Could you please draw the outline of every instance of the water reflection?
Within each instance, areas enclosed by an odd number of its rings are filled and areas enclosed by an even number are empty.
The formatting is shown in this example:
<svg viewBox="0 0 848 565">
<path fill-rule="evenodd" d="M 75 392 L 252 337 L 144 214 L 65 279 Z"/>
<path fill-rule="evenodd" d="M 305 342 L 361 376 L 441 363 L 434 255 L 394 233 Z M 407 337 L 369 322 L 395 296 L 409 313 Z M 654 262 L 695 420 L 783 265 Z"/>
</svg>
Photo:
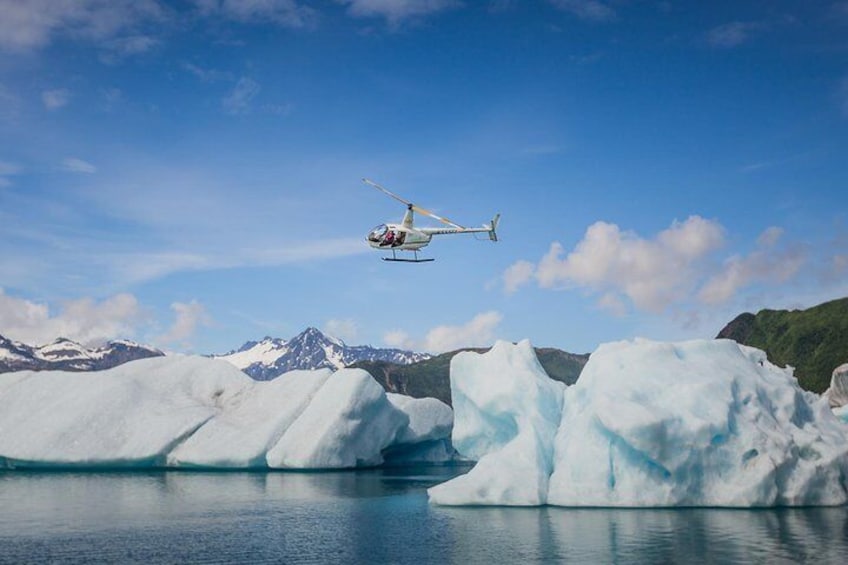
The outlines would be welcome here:
<svg viewBox="0 0 848 565">
<path fill-rule="evenodd" d="M 540 509 L 478 508 L 438 509 L 447 516 L 456 535 L 456 541 L 451 550 L 451 561 L 456 563 L 492 560 L 501 561 L 638 562 L 673 562 L 697 560 L 708 562 L 803 562 L 814 558 L 823 562 L 846 562 L 848 555 L 848 507 L 833 508 L 782 509 L 766 510 L 694 509 L 581 509 L 547 508 Z"/>
<path fill-rule="evenodd" d="M 426 488 L 465 470 L 448 468 L 403 469 L 316 473 L 202 473 L 180 472 L 123 473 L 0 473 L 0 562 L 40 561 L 297 562 L 389 563 L 617 562 L 740 561 L 796 562 L 801 561 L 848 562 L 848 508 L 753 510 L 692 509 L 674 510 L 634 510 L 542 508 L 449 508 L 428 505 Z"/>
</svg>

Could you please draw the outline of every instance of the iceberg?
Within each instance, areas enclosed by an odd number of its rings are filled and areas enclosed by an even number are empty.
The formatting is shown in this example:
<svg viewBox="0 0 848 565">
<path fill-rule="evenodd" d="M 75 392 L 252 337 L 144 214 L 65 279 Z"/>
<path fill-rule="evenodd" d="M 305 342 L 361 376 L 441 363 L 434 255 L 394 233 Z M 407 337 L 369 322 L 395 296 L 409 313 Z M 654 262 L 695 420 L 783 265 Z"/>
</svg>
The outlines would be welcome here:
<svg viewBox="0 0 848 565">
<path fill-rule="evenodd" d="M 0 374 L 0 467 L 64 467 L 87 468 L 122 467 L 176 467 L 222 469 L 277 468 L 303 469 L 348 468 L 382 464 L 385 454 L 399 448 L 425 453 L 428 461 L 446 461 L 453 456 L 449 447 L 450 407 L 435 405 L 427 399 L 390 399 L 366 371 L 350 369 L 288 372 L 268 382 L 257 382 L 225 361 L 189 356 L 169 356 L 130 362 L 109 370 L 86 373 L 28 371 Z"/>
<path fill-rule="evenodd" d="M 451 392 L 455 416 L 452 441 L 455 448 L 462 456 L 479 461 L 469 473 L 432 488 L 428 492 L 432 502 L 444 505 L 471 505 L 490 504 L 531 506 L 545 503 L 552 466 L 553 444 L 561 413 L 564 385 L 549 378 L 540 364 L 529 341 L 525 340 L 516 345 L 500 341 L 487 353 L 462 352 L 454 356 L 451 362 Z"/>
<path fill-rule="evenodd" d="M 493 364 L 495 355 L 469 356 L 451 368 L 452 390 L 459 388 L 461 402 L 455 402 L 454 444 L 461 455 L 479 459 L 471 472 L 427 491 L 435 504 L 546 504 L 562 506 L 707 506 L 752 507 L 844 504 L 848 499 L 848 427 L 833 416 L 826 399 L 800 389 L 790 369 L 781 369 L 769 363 L 764 352 L 726 340 L 697 340 L 670 344 L 639 339 L 602 345 L 591 356 L 577 383 L 560 394 L 561 404 L 551 399 L 556 391 L 540 385 L 546 399 L 545 409 L 529 401 L 537 395 L 528 379 L 503 360 Z M 498 344 L 492 351 L 503 358 L 505 350 L 525 357 L 524 366 L 532 366 L 530 345 Z M 557 405 L 560 409 L 554 441 L 546 442 Z M 487 374 L 488 378 L 468 378 Z"/>
<path fill-rule="evenodd" d="M 160 357 L 131 362 L 106 371 L 83 373 L 59 371 L 7 373 L 0 375 L 0 456 L 15 466 L 162 466 L 169 452 L 251 387 L 252 380 L 234 367 L 197 357 Z"/>
<path fill-rule="evenodd" d="M 302 469 L 319 468 L 344 468 L 364 466 L 374 466 L 382 463 L 382 450 L 390 446 L 409 422 L 409 417 L 389 402 L 381 386 L 363 369 L 341 369 L 333 374 L 319 390 L 298 419 L 288 427 L 278 442 L 267 453 L 266 457 L 269 467 Z"/>
<path fill-rule="evenodd" d="M 386 393 L 387 398 L 394 406 L 407 414 L 409 423 L 401 429 L 393 445 L 389 448 L 383 451 L 384 462 L 389 465 L 423 464 L 428 463 L 445 463 L 453 460 L 456 456 L 450 440 L 453 423 L 453 411 L 450 406 L 435 398 L 415 398 L 395 393 Z"/>
<path fill-rule="evenodd" d="M 453 412 L 450 406 L 435 398 L 417 398 L 395 393 L 386 393 L 387 398 L 393 406 L 406 413 L 408 417 L 408 425 L 402 428 L 397 439 L 397 445 L 412 444 L 433 440 L 440 440 L 451 435 L 453 424 Z"/>
<path fill-rule="evenodd" d="M 829 388 L 825 391 L 824 395 L 828 400 L 832 408 L 839 408 L 848 405 L 848 362 L 838 367 L 833 371 Z"/>
<path fill-rule="evenodd" d="M 280 439 L 284 433 L 305 410 L 317 392 L 328 380 L 332 372 L 329 368 L 313 371 L 300 370 L 287 373 L 281 377 L 270 381 L 257 382 L 240 394 L 236 401 L 205 424 L 167 455 L 167 466 L 230 469 L 262 467 L 266 465 L 266 454 Z"/>
</svg>

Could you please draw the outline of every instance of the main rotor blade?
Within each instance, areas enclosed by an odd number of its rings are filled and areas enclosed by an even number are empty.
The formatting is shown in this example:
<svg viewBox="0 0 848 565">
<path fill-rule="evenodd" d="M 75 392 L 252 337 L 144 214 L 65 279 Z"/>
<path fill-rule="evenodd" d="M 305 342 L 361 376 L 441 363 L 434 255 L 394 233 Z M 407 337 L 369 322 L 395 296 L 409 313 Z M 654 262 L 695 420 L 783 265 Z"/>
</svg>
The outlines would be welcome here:
<svg viewBox="0 0 848 565">
<path fill-rule="evenodd" d="M 393 193 L 384 187 L 366 178 L 362 178 L 363 182 L 370 185 L 386 194 L 387 195 L 399 201 L 407 206 L 411 206 L 412 203 Z"/>
<path fill-rule="evenodd" d="M 366 178 L 362 178 L 363 182 L 370 185 L 411 208 L 414 211 L 434 219 L 452 227 L 460 229 L 465 229 L 464 227 L 445 218 L 439 216 L 430 211 L 415 205 L 390 191 L 384 187 Z"/>
<path fill-rule="evenodd" d="M 445 218 L 439 216 L 431 212 L 416 205 L 412 205 L 412 208 L 414 211 L 432 218 L 437 220 L 447 225 L 460 229 L 465 229 L 464 227 L 449 220 Z"/>
</svg>

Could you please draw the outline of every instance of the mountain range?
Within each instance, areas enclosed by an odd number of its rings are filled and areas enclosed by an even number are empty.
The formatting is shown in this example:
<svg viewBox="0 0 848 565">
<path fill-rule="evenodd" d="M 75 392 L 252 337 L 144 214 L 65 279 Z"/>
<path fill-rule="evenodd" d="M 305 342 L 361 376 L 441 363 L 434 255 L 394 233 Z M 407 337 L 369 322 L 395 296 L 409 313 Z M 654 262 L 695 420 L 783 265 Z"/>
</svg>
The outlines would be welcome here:
<svg viewBox="0 0 848 565">
<path fill-rule="evenodd" d="M 792 365 L 795 369 L 795 375 L 802 388 L 822 394 L 828 387 L 835 368 L 848 361 L 848 297 L 827 302 L 804 310 L 760 310 L 757 314 L 749 313 L 740 314 L 720 331 L 717 337 L 732 339 L 740 343 L 764 350 L 771 362 L 781 366 Z"/>
<path fill-rule="evenodd" d="M 51 370 L 84 371 L 108 369 L 132 360 L 165 355 L 162 351 L 127 340 L 110 341 L 104 347 L 88 348 L 68 339 L 60 338 L 49 344 L 41 346 L 32 346 L 8 339 L 0 335 L 0 373 L 4 372 L 24 370 Z"/>
<path fill-rule="evenodd" d="M 249 341 L 237 350 L 224 354 L 211 356 L 229 362 L 257 380 L 270 380 L 285 372 L 293 370 L 329 368 L 335 370 L 365 361 L 378 361 L 401 365 L 422 361 L 431 358 L 429 354 L 394 349 L 376 348 L 367 345 L 359 346 L 349 346 L 339 339 L 327 336 L 316 328 L 310 327 L 289 340 L 267 337 L 259 341 Z"/>
<path fill-rule="evenodd" d="M 302 369 L 357 367 L 367 370 L 386 390 L 416 397 L 436 397 L 450 404 L 449 364 L 456 351 L 435 356 L 397 349 L 375 348 L 367 345 L 350 346 L 338 339 L 327 336 L 313 326 L 288 340 L 269 337 L 245 343 L 240 349 L 211 357 L 228 361 L 257 380 L 270 380 L 287 371 Z M 764 350 L 773 364 L 795 366 L 795 374 L 802 388 L 820 393 L 828 388 L 833 369 L 848 361 L 848 296 L 804 310 L 762 310 L 757 313 L 741 313 L 718 333 L 717 338 L 727 338 Z M 63 337 L 47 345 L 34 347 L 0 336 L 0 372 L 23 370 L 57 370 L 80 371 L 107 369 L 134 359 L 164 355 L 163 351 L 126 340 L 111 341 L 103 347 L 87 348 Z M 588 354 L 574 354 L 551 348 L 536 348 L 537 356 L 551 378 L 570 384 L 574 383 L 588 359 Z M 472 349 L 481 353 L 486 349 Z"/>
</svg>

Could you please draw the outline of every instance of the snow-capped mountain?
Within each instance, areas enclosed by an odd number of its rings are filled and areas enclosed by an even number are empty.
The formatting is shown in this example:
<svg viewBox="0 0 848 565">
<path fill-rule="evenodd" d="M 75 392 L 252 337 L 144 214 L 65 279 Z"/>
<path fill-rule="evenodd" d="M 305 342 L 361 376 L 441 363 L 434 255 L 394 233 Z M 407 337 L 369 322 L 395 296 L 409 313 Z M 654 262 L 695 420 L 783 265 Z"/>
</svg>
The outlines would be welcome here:
<svg viewBox="0 0 848 565">
<path fill-rule="evenodd" d="M 68 339 L 60 338 L 49 344 L 36 347 L 8 339 L 0 335 L 0 372 L 24 370 L 55 370 L 82 371 L 107 369 L 133 360 L 164 355 L 162 351 L 127 340 L 110 341 L 105 346 L 97 348 L 88 348 Z"/>
<path fill-rule="evenodd" d="M 244 344 L 240 349 L 221 355 L 213 355 L 212 357 L 225 360 L 241 369 L 256 380 L 270 380 L 285 372 L 293 370 L 326 368 L 339 369 L 360 361 L 386 361 L 399 364 L 407 364 L 431 358 L 431 355 L 395 349 L 374 348 L 370 346 L 349 346 L 339 339 L 327 336 L 314 327 L 310 327 L 290 340 L 266 337 L 260 341 L 251 341 Z"/>
</svg>

